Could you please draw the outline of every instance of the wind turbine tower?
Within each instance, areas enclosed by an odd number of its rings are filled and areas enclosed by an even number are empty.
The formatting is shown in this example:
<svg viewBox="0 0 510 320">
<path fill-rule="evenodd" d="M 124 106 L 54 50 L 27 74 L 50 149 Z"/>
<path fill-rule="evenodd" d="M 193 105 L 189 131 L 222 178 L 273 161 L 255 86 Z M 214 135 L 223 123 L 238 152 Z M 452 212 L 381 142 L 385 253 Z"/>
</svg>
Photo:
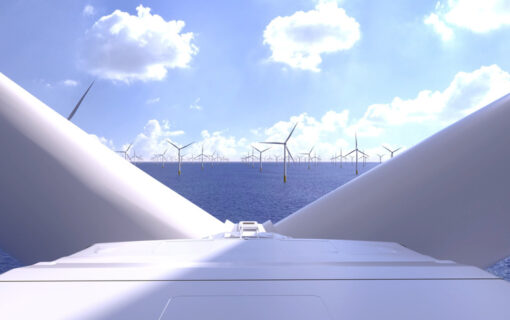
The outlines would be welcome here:
<svg viewBox="0 0 510 320">
<path fill-rule="evenodd" d="M 297 123 L 296 123 L 285 141 L 283 142 L 262 142 L 260 143 L 267 144 L 276 144 L 283 145 L 284 153 L 283 158 L 284 166 L 283 179 L 284 183 L 286 183 L 287 177 L 287 162 L 286 157 L 288 152 L 289 155 L 291 159 L 292 157 L 292 156 L 287 146 L 287 143 L 290 138 L 292 135 L 297 125 Z"/>
<path fill-rule="evenodd" d="M 168 139 L 167 140 L 168 144 L 169 143 L 177 149 L 178 153 L 178 174 L 180 177 L 181 173 L 181 166 L 182 162 L 181 151 L 182 150 L 189 146 L 193 144 L 195 142 L 192 142 L 182 147 L 179 147 L 173 143 Z"/>
</svg>

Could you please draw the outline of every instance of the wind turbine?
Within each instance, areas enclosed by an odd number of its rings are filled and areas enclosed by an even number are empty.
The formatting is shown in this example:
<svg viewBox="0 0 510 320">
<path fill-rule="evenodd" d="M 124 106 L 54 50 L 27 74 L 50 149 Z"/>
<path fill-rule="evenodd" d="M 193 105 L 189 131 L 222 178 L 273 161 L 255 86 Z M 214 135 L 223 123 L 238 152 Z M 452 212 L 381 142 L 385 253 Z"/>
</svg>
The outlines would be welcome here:
<svg viewBox="0 0 510 320">
<path fill-rule="evenodd" d="M 162 165 L 162 168 L 164 168 L 165 160 L 166 160 L 165 155 L 168 150 L 167 148 L 163 153 L 159 154 L 155 154 L 154 157 L 156 160 L 160 160 Z"/>
<path fill-rule="evenodd" d="M 182 164 L 181 150 L 184 149 L 189 146 L 193 144 L 195 142 L 192 142 L 182 147 L 179 147 L 172 142 L 168 139 L 167 140 L 168 144 L 169 143 L 177 149 L 178 153 L 178 174 L 180 177 L 181 173 L 181 162 Z"/>
<path fill-rule="evenodd" d="M 88 88 L 82 96 L 78 102 L 75 106 L 71 113 L 69 115 L 67 119 L 70 120 L 71 120 L 74 115 L 78 109 L 85 97 L 86 96 L 93 85 L 95 81 L 95 79 L 89 86 Z"/>
<path fill-rule="evenodd" d="M 255 149 L 255 150 L 259 152 L 259 158 L 260 168 L 260 172 L 262 172 L 262 156 L 263 152 L 264 152 L 270 149 L 271 148 L 267 148 L 263 150 L 259 150 L 259 149 L 253 146 L 251 147 Z"/>
<path fill-rule="evenodd" d="M 340 160 L 340 168 L 342 168 L 342 164 L 344 156 L 342 154 L 342 148 L 340 148 L 340 155 L 338 156 Z"/>
<path fill-rule="evenodd" d="M 383 158 L 384 154 L 377 154 L 379 158 L 380 162 L 381 164 L 382 162 L 382 156 Z"/>
<path fill-rule="evenodd" d="M 366 160 L 368 157 L 368 155 L 363 153 L 362 158 L 363 162 L 363 166 L 364 168 L 366 164 Z"/>
<path fill-rule="evenodd" d="M 287 177 L 286 179 L 287 173 L 286 158 L 287 152 L 291 158 L 292 160 L 292 156 L 287 146 L 287 143 L 290 138 L 292 135 L 297 125 L 297 123 L 296 123 L 285 141 L 283 142 L 262 142 L 260 143 L 267 144 L 276 144 L 283 145 L 284 149 L 284 157 L 283 155 L 284 163 L 284 167 L 283 180 L 285 184 L 287 179 Z"/>
<path fill-rule="evenodd" d="M 358 174 L 358 153 L 365 155 L 362 151 L 358 149 L 357 137 L 357 133 L 355 133 L 355 149 L 350 152 L 347 154 L 345 155 L 347 156 L 354 152 L 355 152 L 356 162 L 356 168 L 355 171 L 357 176 Z"/>
<path fill-rule="evenodd" d="M 401 149 L 401 147 L 398 148 L 394 150 L 390 150 L 390 149 L 383 145 L 383 149 L 384 147 L 389 153 L 390 151 L 391 157 L 392 159 L 394 154 L 394 153 Z"/>
<path fill-rule="evenodd" d="M 196 158 L 200 157 L 201 159 L 201 168 L 203 171 L 204 165 L 204 156 L 208 157 L 204 154 L 204 149 L 202 144 L 201 153 L 202 154 L 197 155 Z"/>
<path fill-rule="evenodd" d="M 138 160 L 143 160 L 143 158 L 136 154 L 136 152 L 133 148 L 133 155 L 132 160 L 133 158 L 132 162 L 136 162 Z"/>
<path fill-rule="evenodd" d="M 315 146 L 313 146 L 308 153 L 300 153 L 303 155 L 307 155 L 308 157 L 308 169 L 310 169 L 311 156 L 311 154 Z"/>
<path fill-rule="evenodd" d="M 114 152 L 120 153 L 124 155 L 124 159 L 127 160 L 131 160 L 131 159 L 128 154 L 129 151 L 133 144 L 134 143 L 130 143 L 128 147 L 124 150 L 119 150 Z"/>
</svg>

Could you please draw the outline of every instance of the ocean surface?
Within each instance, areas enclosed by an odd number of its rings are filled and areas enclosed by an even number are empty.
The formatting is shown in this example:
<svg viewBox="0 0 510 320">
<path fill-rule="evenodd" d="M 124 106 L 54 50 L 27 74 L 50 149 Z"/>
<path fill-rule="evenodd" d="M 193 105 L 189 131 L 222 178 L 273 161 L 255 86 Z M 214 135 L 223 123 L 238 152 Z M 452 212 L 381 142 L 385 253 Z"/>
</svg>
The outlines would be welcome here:
<svg viewBox="0 0 510 320">
<path fill-rule="evenodd" d="M 200 163 L 184 163 L 182 167 L 182 176 L 177 176 L 177 163 L 166 163 L 163 168 L 159 163 L 140 162 L 135 164 L 141 169 L 222 221 L 229 220 L 236 222 L 244 220 L 253 220 L 261 223 L 270 220 L 274 223 L 287 216 L 315 200 L 355 178 L 354 164 L 344 163 L 341 168 L 338 164 L 326 163 L 312 164 L 310 170 L 305 163 L 293 164 L 288 167 L 287 184 L 283 184 L 283 163 L 263 163 L 262 173 L 259 169 L 259 165 L 256 161 L 252 167 L 251 163 L 217 163 L 213 166 L 209 163 L 205 163 L 203 170 Z M 487 270 L 510 281 L 510 257 L 497 263 Z M 0 273 L 21 265 L 17 260 L 0 249 Z M 366 166 L 359 165 L 360 174 L 364 173 L 378 165 L 378 163 L 367 163 Z"/>
</svg>

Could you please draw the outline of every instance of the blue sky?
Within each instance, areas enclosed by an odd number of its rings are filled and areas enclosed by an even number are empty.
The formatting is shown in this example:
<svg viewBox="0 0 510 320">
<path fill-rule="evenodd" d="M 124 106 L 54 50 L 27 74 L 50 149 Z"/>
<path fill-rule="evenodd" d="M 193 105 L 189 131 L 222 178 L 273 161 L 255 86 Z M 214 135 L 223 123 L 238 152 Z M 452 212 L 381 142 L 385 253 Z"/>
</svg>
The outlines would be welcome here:
<svg viewBox="0 0 510 320">
<path fill-rule="evenodd" d="M 0 1 L 0 71 L 15 81 L 65 117 L 94 78 L 96 83 L 73 120 L 82 129 L 95 135 L 111 148 L 118 149 L 133 141 L 136 152 L 147 158 L 168 148 L 166 138 L 183 145 L 193 141 L 197 142 L 189 153 L 198 153 L 202 143 L 206 152 L 217 151 L 232 159 L 238 159 L 257 141 L 284 139 L 294 122 L 299 124 L 289 146 L 293 153 L 305 152 L 313 146 L 324 159 L 353 147 L 353 134 L 357 130 L 361 147 L 375 159 L 377 153 L 384 153 L 381 145 L 408 148 L 453 122 L 509 92 L 510 86 L 510 4 L 505 0 L 477 1 L 472 0 L 444 1 L 315 1 L 311 0 L 181 1 L 25 1 Z M 283 151 L 273 147 L 272 153 L 279 154 Z"/>
</svg>

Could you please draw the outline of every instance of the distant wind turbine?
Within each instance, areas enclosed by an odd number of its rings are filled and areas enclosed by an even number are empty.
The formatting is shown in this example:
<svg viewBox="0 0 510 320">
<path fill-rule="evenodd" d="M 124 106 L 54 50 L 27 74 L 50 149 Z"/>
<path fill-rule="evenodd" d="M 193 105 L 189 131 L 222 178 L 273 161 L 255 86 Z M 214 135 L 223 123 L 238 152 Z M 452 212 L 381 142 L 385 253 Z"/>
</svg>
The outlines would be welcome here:
<svg viewBox="0 0 510 320">
<path fill-rule="evenodd" d="M 383 149 L 384 147 L 389 153 L 390 151 L 391 157 L 392 159 L 394 154 L 394 153 L 401 149 L 401 147 L 398 148 L 394 150 L 390 150 L 390 149 L 383 145 Z"/>
<path fill-rule="evenodd" d="M 362 151 L 358 149 L 357 137 L 357 133 L 355 133 L 355 149 L 350 152 L 347 154 L 345 155 L 347 156 L 354 152 L 355 152 L 356 162 L 356 168 L 355 171 L 357 176 L 358 174 L 358 153 L 365 155 Z"/>
<path fill-rule="evenodd" d="M 379 158 L 380 162 L 381 163 L 382 163 L 382 159 L 384 155 L 385 154 L 377 154 Z"/>
<path fill-rule="evenodd" d="M 89 86 L 88 88 L 82 96 L 70 114 L 67 119 L 70 120 L 71 120 L 74 115 L 78 109 L 85 97 L 93 85 L 95 81 L 95 79 Z"/>
<path fill-rule="evenodd" d="M 132 142 L 125 150 L 119 150 L 114 152 L 116 152 L 124 155 L 125 160 L 131 160 L 131 159 L 128 154 L 129 151 L 133 144 Z"/>
<path fill-rule="evenodd" d="M 154 157 L 155 159 L 159 159 L 161 161 L 162 167 L 163 168 L 164 168 L 165 160 L 166 160 L 165 155 L 168 150 L 167 148 L 163 153 L 159 154 L 155 154 Z"/>
<path fill-rule="evenodd" d="M 259 150 L 259 149 L 253 146 L 252 146 L 255 150 L 259 152 L 259 156 L 260 172 L 262 172 L 262 154 L 266 151 L 270 149 L 271 148 L 267 148 L 263 150 Z"/>
<path fill-rule="evenodd" d="M 276 144 L 283 145 L 284 151 L 284 157 L 283 155 L 284 163 L 284 168 L 283 179 L 284 183 L 286 183 L 287 177 L 287 163 L 286 158 L 287 152 L 292 160 L 292 156 L 287 146 L 287 143 L 290 138 L 292 135 L 297 125 L 297 123 L 296 123 L 285 141 L 283 142 L 262 142 L 260 143 L 267 144 Z"/>
<path fill-rule="evenodd" d="M 201 168 L 203 171 L 204 165 L 204 156 L 208 157 L 204 154 L 204 149 L 202 144 L 201 153 L 202 154 L 197 155 L 196 158 L 200 157 L 201 159 Z"/>
<path fill-rule="evenodd" d="M 133 158 L 132 162 L 136 162 L 138 160 L 143 160 L 143 158 L 136 154 L 136 152 L 133 148 L 133 155 L 132 160 Z"/>
<path fill-rule="evenodd" d="M 178 153 L 178 174 L 180 177 L 181 173 L 181 162 L 182 164 L 181 150 L 184 149 L 189 146 L 193 144 L 195 142 L 192 142 L 182 147 L 179 147 L 172 142 L 168 139 L 167 140 L 168 144 L 169 143 L 177 149 Z"/>
<path fill-rule="evenodd" d="M 303 155 L 307 155 L 308 159 L 308 169 L 310 169 L 310 165 L 312 157 L 311 154 L 315 146 L 313 146 L 308 153 L 300 153 Z"/>
</svg>

